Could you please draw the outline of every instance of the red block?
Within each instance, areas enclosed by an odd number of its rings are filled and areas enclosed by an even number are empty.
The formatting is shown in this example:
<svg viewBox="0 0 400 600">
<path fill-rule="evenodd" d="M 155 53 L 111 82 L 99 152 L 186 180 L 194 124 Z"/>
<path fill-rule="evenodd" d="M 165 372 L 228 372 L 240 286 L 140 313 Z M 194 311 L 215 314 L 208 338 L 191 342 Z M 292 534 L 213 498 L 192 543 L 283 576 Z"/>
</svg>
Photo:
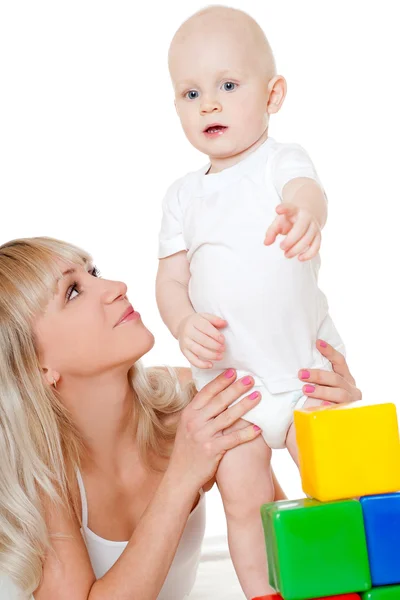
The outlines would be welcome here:
<svg viewBox="0 0 400 600">
<path fill-rule="evenodd" d="M 309 599 L 312 600 L 361 600 L 361 598 L 358 594 L 352 593 L 353 594 L 348 594 L 332 596 L 328 597 L 323 597 L 316 599 Z M 253 598 L 252 600 L 283 600 L 282 596 L 278 594 L 274 594 L 270 595 L 267 595 L 260 597 Z"/>
</svg>

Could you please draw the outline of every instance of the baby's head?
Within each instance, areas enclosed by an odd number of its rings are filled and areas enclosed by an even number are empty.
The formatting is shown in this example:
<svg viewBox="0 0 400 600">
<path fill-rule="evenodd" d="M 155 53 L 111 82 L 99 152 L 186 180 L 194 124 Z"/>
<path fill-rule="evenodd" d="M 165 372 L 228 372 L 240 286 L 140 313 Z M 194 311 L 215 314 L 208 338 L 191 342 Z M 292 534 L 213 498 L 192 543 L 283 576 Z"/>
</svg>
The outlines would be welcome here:
<svg viewBox="0 0 400 600">
<path fill-rule="evenodd" d="M 174 36 L 169 51 L 169 68 L 175 92 L 176 108 L 186 135 L 193 146 L 210 157 L 221 159 L 240 155 L 262 138 L 266 136 L 270 114 L 277 112 L 282 104 L 286 93 L 286 83 L 283 77 L 277 75 L 273 54 L 264 33 L 255 20 L 242 11 L 222 6 L 212 6 L 197 13 L 183 23 Z M 215 130 L 209 127 L 218 124 Z"/>
</svg>

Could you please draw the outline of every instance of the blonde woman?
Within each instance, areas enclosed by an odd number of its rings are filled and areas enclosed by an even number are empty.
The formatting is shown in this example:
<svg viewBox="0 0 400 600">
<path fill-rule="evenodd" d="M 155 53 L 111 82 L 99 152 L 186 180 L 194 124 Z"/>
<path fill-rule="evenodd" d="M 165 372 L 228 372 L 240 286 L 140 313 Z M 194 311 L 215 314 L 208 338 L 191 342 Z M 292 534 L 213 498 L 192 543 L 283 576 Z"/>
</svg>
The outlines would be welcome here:
<svg viewBox="0 0 400 600">
<path fill-rule="evenodd" d="M 143 368 L 138 360 L 152 348 L 155 339 L 128 302 L 126 284 L 97 278 L 90 256 L 72 245 L 45 237 L 13 241 L 0 247 L 0 572 L 9 576 L 28 598 L 33 592 L 35 600 L 162 600 L 182 600 L 188 596 L 195 580 L 205 522 L 203 490 L 209 489 L 224 453 L 259 436 L 259 429 L 253 426 L 229 434 L 229 427 L 245 414 L 260 398 L 251 392 L 252 378 L 235 381 L 235 372 L 229 369 L 196 395 L 188 369 Z M 361 397 L 343 357 L 328 346 L 320 350 L 333 361 L 335 373 L 311 372 L 307 380 L 321 383 L 310 395 L 333 402 L 348 402 Z M 228 406 L 245 391 L 249 395 L 227 411 Z M 276 497 L 284 496 L 276 480 Z"/>
</svg>

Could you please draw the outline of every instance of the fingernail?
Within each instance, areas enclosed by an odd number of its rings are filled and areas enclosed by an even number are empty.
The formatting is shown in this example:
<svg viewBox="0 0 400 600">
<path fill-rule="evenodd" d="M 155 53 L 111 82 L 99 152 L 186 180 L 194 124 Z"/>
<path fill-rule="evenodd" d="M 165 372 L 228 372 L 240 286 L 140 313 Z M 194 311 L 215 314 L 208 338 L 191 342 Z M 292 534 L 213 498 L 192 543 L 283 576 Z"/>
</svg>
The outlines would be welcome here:
<svg viewBox="0 0 400 600">
<path fill-rule="evenodd" d="M 320 341 L 320 345 L 325 348 L 327 347 L 327 343 L 325 341 L 321 340 Z"/>
<path fill-rule="evenodd" d="M 302 370 L 301 374 L 301 378 L 304 379 L 306 379 L 310 377 L 310 372 L 307 370 Z"/>
<path fill-rule="evenodd" d="M 252 400 L 254 400 L 259 397 L 259 392 L 256 391 L 251 394 L 250 394 L 249 398 Z"/>
<path fill-rule="evenodd" d="M 322 406 L 330 406 L 332 403 L 328 401 L 323 401 L 322 404 Z"/>
<path fill-rule="evenodd" d="M 309 384 L 305 386 L 305 392 L 308 393 L 313 393 L 315 390 L 315 386 L 313 385 L 309 385 Z"/>
<path fill-rule="evenodd" d="M 234 375 L 234 370 L 232 369 L 230 369 L 225 372 L 225 377 L 229 379 L 230 378 Z"/>
<path fill-rule="evenodd" d="M 253 425 L 253 429 L 256 431 L 260 431 L 262 429 L 256 425 Z"/>
<path fill-rule="evenodd" d="M 251 383 L 251 378 L 248 376 L 246 376 L 246 377 L 242 379 L 242 381 L 243 385 L 247 386 L 248 385 Z"/>
</svg>

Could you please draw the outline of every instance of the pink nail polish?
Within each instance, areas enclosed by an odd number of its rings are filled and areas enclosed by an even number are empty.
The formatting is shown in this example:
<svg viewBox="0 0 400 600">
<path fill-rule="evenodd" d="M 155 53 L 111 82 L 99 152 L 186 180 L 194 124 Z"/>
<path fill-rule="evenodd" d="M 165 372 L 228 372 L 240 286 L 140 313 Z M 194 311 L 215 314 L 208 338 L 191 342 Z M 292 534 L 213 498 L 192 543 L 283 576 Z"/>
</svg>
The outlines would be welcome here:
<svg viewBox="0 0 400 600">
<path fill-rule="evenodd" d="M 243 385 L 247 385 L 246 386 L 250 384 L 251 382 L 251 378 L 248 376 L 246 376 L 242 381 Z"/>
<path fill-rule="evenodd" d="M 229 379 L 230 378 L 234 375 L 234 370 L 232 369 L 230 369 L 225 372 L 225 377 Z"/>
<path fill-rule="evenodd" d="M 308 395 L 308 393 L 313 393 L 315 390 L 315 386 L 313 385 L 309 385 L 309 384 L 305 386 L 305 391 Z"/>
<path fill-rule="evenodd" d="M 322 406 L 330 406 L 332 403 L 328 401 L 323 401 L 322 404 Z"/>
<path fill-rule="evenodd" d="M 261 430 L 261 428 L 256 425 L 253 425 L 253 428 L 256 432 Z"/>
<path fill-rule="evenodd" d="M 304 379 L 306 379 L 310 377 L 310 372 L 307 370 L 302 370 L 301 374 L 301 378 Z"/>
<path fill-rule="evenodd" d="M 252 400 L 254 400 L 259 397 L 259 392 L 256 391 L 251 394 L 250 394 L 249 398 Z"/>
<path fill-rule="evenodd" d="M 327 343 L 326 342 L 321 340 L 320 343 L 320 345 L 324 348 L 328 347 L 327 346 Z"/>
</svg>

